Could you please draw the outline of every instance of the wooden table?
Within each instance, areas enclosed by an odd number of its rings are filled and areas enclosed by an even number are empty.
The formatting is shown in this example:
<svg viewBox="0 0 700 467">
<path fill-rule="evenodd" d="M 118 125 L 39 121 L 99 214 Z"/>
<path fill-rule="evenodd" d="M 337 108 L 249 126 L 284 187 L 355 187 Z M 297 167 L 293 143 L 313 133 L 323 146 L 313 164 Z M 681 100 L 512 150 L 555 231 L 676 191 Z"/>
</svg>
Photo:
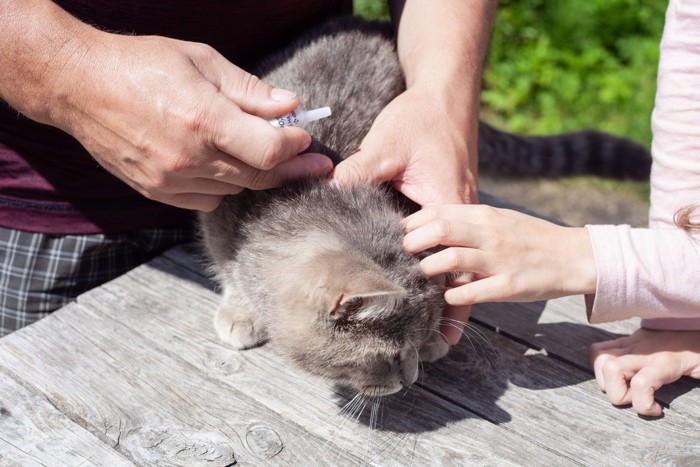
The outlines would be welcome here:
<svg viewBox="0 0 700 467">
<path fill-rule="evenodd" d="M 597 388 L 588 359 L 587 345 L 635 330 L 636 321 L 594 327 L 587 325 L 581 296 L 530 304 L 490 304 L 474 307 L 470 339 L 463 339 L 444 360 L 425 366 L 423 375 L 409 391 L 385 399 L 373 414 L 370 402 L 360 415 L 347 397 L 325 381 L 308 376 L 277 357 L 269 346 L 237 353 L 218 342 L 211 321 L 218 299 L 193 247 L 179 247 L 111 282 L 79 297 L 77 301 L 31 326 L 0 339 L 0 465 L 103 465 L 108 466 L 131 465 L 399 465 L 403 466 L 466 465 L 700 465 L 700 392 L 697 382 L 686 378 L 662 390 L 657 397 L 667 407 L 663 418 L 650 420 L 638 417 L 631 408 L 614 408 Z"/>
</svg>

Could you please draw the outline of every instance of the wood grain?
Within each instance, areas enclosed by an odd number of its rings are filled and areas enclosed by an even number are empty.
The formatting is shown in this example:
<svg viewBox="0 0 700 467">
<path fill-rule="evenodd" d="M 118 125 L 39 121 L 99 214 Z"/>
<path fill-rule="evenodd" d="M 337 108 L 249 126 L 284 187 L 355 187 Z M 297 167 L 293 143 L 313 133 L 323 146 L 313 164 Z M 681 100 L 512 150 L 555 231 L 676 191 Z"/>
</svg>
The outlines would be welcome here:
<svg viewBox="0 0 700 467">
<path fill-rule="evenodd" d="M 222 381 L 282 415 L 313 435 L 330 441 L 320 449 L 312 445 L 290 447 L 295 453 L 315 465 L 328 457 L 322 450 L 332 445 L 361 459 L 382 465 L 420 465 L 436 462 L 448 465 L 458 459 L 465 462 L 479 462 L 496 456 L 503 464 L 518 465 L 524 452 L 549 464 L 562 461 L 559 457 L 517 437 L 505 433 L 468 411 L 417 387 L 406 393 L 382 402 L 382 415 L 378 429 L 370 431 L 367 408 L 359 424 L 338 412 L 345 399 L 343 392 L 290 366 L 273 352 L 270 345 L 242 352 L 236 352 L 218 343 L 212 325 L 212 315 L 219 298 L 212 291 L 194 281 L 161 272 L 173 268 L 174 264 L 158 259 L 151 269 L 143 268 L 128 275 L 118 287 L 102 287 L 99 294 L 85 294 L 79 301 L 81 306 L 96 307 L 101 303 L 103 312 L 111 317 L 118 315 L 121 322 L 134 324 L 147 339 L 167 348 L 212 378 Z M 184 294 L 179 305 L 189 311 L 179 316 L 175 326 L 172 322 L 172 308 L 158 304 L 163 297 L 178 293 Z M 140 300 L 145 300 L 152 312 L 145 315 L 131 306 L 126 290 L 141 289 Z M 193 268 L 190 264 L 178 274 L 186 277 Z M 146 283 L 158 283 L 159 287 L 142 291 Z M 165 327 L 178 334 L 164 335 L 160 330 Z M 462 447 L 465 439 L 471 440 L 468 452 Z"/>
<path fill-rule="evenodd" d="M 9 465 L 327 465 L 700 465 L 699 421 L 700 390 L 691 383 L 662 400 L 672 404 L 662 419 L 644 420 L 628 408 L 614 409 L 598 390 L 589 367 L 587 349 L 590 343 L 633 331 L 638 323 L 629 322 L 597 327 L 588 326 L 580 297 L 535 304 L 491 304 L 474 307 L 472 331 L 444 360 L 425 367 L 420 380 L 408 391 L 382 400 L 373 415 L 374 401 L 351 401 L 353 394 L 300 371 L 277 355 L 272 344 L 239 353 L 218 342 L 211 320 L 219 298 L 194 249 L 182 246 L 81 297 L 72 304 L 33 325 L 0 340 L 0 465 Z"/>
<path fill-rule="evenodd" d="M 132 464 L 110 446 L 94 436 L 51 404 L 43 395 L 21 385 L 5 372 L 0 371 L 0 465 L 76 465 L 95 466 L 108 464 L 118 467 Z"/>
</svg>

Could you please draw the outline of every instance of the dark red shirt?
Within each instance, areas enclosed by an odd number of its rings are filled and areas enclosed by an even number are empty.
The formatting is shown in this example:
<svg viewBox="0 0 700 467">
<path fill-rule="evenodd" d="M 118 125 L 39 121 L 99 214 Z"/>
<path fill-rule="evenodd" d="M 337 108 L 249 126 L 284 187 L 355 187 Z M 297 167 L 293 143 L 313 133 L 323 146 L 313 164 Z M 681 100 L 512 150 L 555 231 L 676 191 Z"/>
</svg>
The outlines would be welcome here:
<svg viewBox="0 0 700 467">
<path fill-rule="evenodd" d="M 0 103 L 0 226 L 27 231 L 60 234 L 110 233 L 177 225 L 192 220 L 192 213 L 146 199 L 100 166 L 72 137 L 55 128 L 34 122 L 22 116 L 5 104 Z M 143 35 L 158 35 L 209 44 L 239 67 L 249 69 L 263 56 L 286 44 L 301 32 L 331 16 L 352 13 L 352 2 L 348 0 L 98 0 L 61 0 L 55 2 L 83 21 L 109 31 Z"/>
</svg>

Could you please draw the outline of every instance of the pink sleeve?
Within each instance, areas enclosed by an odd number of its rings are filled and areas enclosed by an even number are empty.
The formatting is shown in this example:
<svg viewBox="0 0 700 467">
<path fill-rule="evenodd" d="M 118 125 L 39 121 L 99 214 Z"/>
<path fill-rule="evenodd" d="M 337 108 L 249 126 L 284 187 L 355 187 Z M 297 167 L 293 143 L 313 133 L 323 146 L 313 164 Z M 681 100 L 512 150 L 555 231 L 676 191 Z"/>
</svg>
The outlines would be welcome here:
<svg viewBox="0 0 700 467">
<path fill-rule="evenodd" d="M 595 296 L 586 296 L 589 319 L 593 324 L 636 317 L 647 318 L 689 318 L 683 321 L 684 329 L 700 329 L 700 238 L 693 237 L 679 228 L 636 229 L 626 226 L 587 226 L 594 252 L 598 271 L 598 278 Z"/>
<path fill-rule="evenodd" d="M 637 316 L 645 318 L 642 326 L 669 329 L 700 329 L 700 235 L 695 237 L 676 227 L 673 220 L 675 212 L 682 207 L 700 203 L 700 1 L 670 0 L 661 44 L 656 99 L 652 119 L 653 140 L 652 155 L 650 229 L 633 229 L 628 226 L 587 226 L 595 254 L 598 271 L 598 285 L 596 295 L 586 297 L 590 322 L 603 322 Z"/>
</svg>

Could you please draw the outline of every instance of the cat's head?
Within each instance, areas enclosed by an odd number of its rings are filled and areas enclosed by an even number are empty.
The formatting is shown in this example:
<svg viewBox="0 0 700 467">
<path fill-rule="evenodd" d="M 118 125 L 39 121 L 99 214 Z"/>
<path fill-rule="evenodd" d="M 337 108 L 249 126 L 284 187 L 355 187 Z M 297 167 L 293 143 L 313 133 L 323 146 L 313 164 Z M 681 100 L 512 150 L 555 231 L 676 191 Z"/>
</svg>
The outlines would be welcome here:
<svg viewBox="0 0 700 467">
<path fill-rule="evenodd" d="M 328 378 L 342 385 L 349 385 L 366 395 L 379 396 L 391 394 L 408 387 L 417 380 L 421 360 L 434 360 L 446 354 L 449 347 L 439 333 L 438 326 L 445 304 L 440 287 L 425 277 L 420 270 L 417 259 L 398 248 L 377 260 L 326 237 L 305 242 L 306 247 L 293 253 L 299 274 L 280 274 L 278 296 L 284 299 L 273 323 L 268 323 L 271 341 L 282 351 L 308 371 Z"/>
</svg>

